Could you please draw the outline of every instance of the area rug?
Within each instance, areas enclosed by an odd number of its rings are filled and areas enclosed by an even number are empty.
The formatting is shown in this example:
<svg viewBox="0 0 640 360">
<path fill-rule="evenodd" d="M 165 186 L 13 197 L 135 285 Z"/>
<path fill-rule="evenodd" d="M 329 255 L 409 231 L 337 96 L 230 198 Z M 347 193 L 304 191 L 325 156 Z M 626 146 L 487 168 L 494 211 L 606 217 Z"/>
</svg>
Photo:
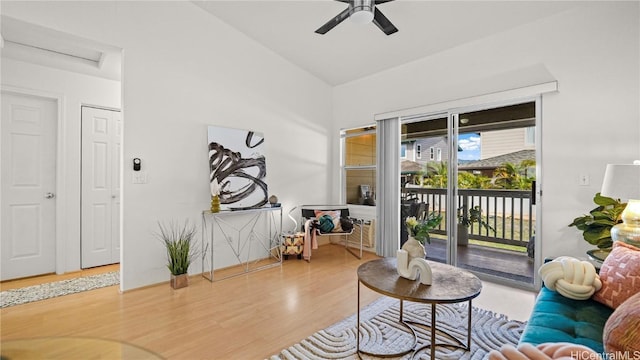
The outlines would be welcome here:
<svg viewBox="0 0 640 360">
<path fill-rule="evenodd" d="M 517 344 L 524 328 L 525 323 L 509 319 L 503 315 L 473 307 L 472 312 L 472 343 L 470 351 L 445 347 L 437 347 L 436 358 L 444 360 L 479 360 L 484 358 L 491 349 L 498 349 L 504 344 Z M 356 314 L 316 333 L 276 355 L 271 356 L 269 360 L 294 359 L 377 359 L 377 357 L 356 354 Z M 380 350 L 374 352 L 392 352 L 413 343 L 413 337 L 409 331 L 399 323 L 399 300 L 383 297 L 361 310 L 361 347 Z M 462 304 L 447 304 L 437 305 L 436 312 L 437 330 L 435 343 L 453 343 L 452 339 L 441 331 L 444 330 L 466 344 L 467 328 L 468 303 Z M 404 320 L 430 324 L 431 305 L 415 303 L 404 301 Z M 430 327 L 414 327 L 418 337 L 417 349 L 430 342 Z M 428 349 L 415 355 L 414 359 L 430 359 L 430 350 Z M 392 359 L 409 359 L 414 354 L 410 353 L 402 357 L 396 357 Z"/>
<path fill-rule="evenodd" d="M 119 272 L 115 271 L 102 274 L 93 275 L 77 278 L 64 280 L 21 288 L 8 290 L 0 292 L 0 308 L 4 308 L 12 306 L 51 298 L 100 288 L 119 284 Z"/>
</svg>

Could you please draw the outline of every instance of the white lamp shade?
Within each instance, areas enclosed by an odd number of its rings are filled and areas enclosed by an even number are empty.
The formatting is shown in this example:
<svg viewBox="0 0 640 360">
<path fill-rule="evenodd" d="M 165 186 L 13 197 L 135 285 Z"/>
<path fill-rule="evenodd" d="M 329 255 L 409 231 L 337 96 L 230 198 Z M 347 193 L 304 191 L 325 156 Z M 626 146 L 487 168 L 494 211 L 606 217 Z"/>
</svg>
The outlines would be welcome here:
<svg viewBox="0 0 640 360">
<path fill-rule="evenodd" d="M 601 195 L 604 196 L 623 200 L 636 199 L 640 199 L 640 162 L 637 161 L 632 164 L 607 164 L 601 191 Z"/>
</svg>

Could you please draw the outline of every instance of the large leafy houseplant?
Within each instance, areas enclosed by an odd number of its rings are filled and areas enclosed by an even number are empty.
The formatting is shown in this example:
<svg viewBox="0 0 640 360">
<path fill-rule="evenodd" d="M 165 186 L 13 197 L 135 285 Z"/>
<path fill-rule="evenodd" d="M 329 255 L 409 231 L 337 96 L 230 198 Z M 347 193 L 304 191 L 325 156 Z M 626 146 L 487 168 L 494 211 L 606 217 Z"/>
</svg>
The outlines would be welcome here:
<svg viewBox="0 0 640 360">
<path fill-rule="evenodd" d="M 608 249 L 612 247 L 613 242 L 611 236 L 611 228 L 617 224 L 622 222 L 621 215 L 626 206 L 626 203 L 622 203 L 618 200 L 608 197 L 603 196 L 597 192 L 593 200 L 597 207 L 590 211 L 588 215 L 584 215 L 576 218 L 568 226 L 574 226 L 583 232 L 583 238 L 589 243 L 596 246 L 600 249 Z"/>
<path fill-rule="evenodd" d="M 178 224 L 174 222 L 167 224 L 158 223 L 159 231 L 158 236 L 164 244 L 166 250 L 167 266 L 172 276 L 172 287 L 177 288 L 188 285 L 188 269 L 192 261 L 197 255 L 197 250 L 195 246 L 195 240 L 196 228 L 188 222 L 182 224 Z"/>
</svg>

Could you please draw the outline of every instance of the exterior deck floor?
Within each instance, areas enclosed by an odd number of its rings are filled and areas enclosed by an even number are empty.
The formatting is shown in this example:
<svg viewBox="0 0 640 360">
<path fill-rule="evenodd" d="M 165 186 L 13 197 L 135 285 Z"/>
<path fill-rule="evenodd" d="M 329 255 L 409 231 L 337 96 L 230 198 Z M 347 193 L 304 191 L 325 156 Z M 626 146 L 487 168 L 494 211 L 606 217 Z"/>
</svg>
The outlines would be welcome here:
<svg viewBox="0 0 640 360">
<path fill-rule="evenodd" d="M 533 261 L 528 257 L 526 253 L 491 248 L 483 246 L 473 245 L 466 246 L 458 246 L 458 266 L 468 270 L 513 280 L 529 284 L 533 284 L 534 266 Z M 431 244 L 426 244 L 427 259 L 440 262 L 446 262 L 446 241 L 441 239 L 432 238 Z"/>
</svg>

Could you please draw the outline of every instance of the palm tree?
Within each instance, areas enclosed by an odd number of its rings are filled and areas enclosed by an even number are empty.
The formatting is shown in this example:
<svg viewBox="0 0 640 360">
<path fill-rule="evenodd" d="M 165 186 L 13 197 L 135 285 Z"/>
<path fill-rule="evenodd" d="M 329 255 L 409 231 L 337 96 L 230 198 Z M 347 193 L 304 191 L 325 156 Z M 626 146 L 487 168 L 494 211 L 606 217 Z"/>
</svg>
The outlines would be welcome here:
<svg viewBox="0 0 640 360">
<path fill-rule="evenodd" d="M 437 188 L 447 188 L 447 182 L 448 168 L 446 162 L 429 162 L 426 166 L 426 172 L 425 184 Z"/>
<path fill-rule="evenodd" d="M 465 171 L 458 172 L 458 187 L 462 189 L 488 189 L 492 187 L 491 178 L 484 176 L 480 175 L 476 175 Z"/>
<path fill-rule="evenodd" d="M 499 167 L 494 172 L 494 184 L 499 187 L 507 189 L 531 189 L 531 184 L 534 179 L 534 176 L 530 177 L 527 173 L 529 168 L 536 165 L 534 160 L 522 160 L 519 164 L 515 165 L 511 163 L 505 163 Z"/>
</svg>

